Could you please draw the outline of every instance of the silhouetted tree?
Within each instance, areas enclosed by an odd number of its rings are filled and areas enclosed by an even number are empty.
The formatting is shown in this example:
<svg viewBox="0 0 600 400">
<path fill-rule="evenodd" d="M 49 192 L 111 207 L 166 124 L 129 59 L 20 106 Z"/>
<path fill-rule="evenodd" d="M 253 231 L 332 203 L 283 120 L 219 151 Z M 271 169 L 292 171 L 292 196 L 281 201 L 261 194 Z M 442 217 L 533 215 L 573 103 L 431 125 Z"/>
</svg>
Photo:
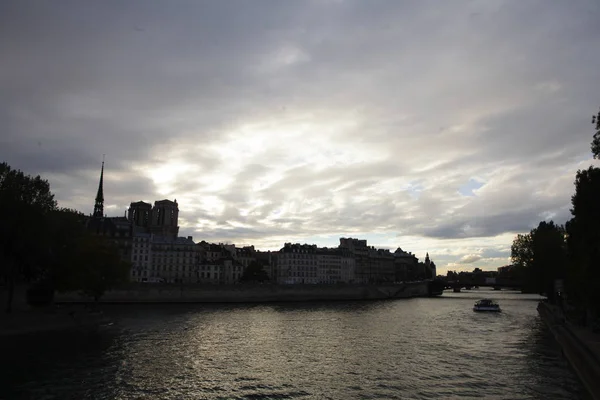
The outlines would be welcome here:
<svg viewBox="0 0 600 400">
<path fill-rule="evenodd" d="M 512 262 L 524 270 L 524 283 L 526 290 L 532 290 L 548 296 L 551 301 L 554 295 L 554 283 L 556 279 L 564 278 L 566 265 L 566 253 L 565 231 L 562 226 L 555 225 L 553 221 L 541 221 L 537 228 L 532 229 L 529 234 L 518 235 L 513 242 L 511 253 Z"/>
<path fill-rule="evenodd" d="M 44 236 L 47 226 L 47 215 L 58 208 L 48 182 L 39 176 L 33 177 L 25 174 L 21 171 L 12 169 L 7 163 L 3 162 L 0 166 L 0 277 L 6 284 L 8 291 L 6 302 L 6 311 L 11 313 L 15 284 L 21 281 L 30 282 L 36 279 L 39 272 L 40 254 L 44 254 L 39 238 Z"/>
<path fill-rule="evenodd" d="M 600 301 L 600 210 L 598 206 L 600 198 L 600 169 L 590 166 L 587 170 L 578 170 L 575 181 L 575 193 L 571 199 L 572 206 L 571 211 L 572 219 L 567 222 L 566 227 L 569 262 L 566 284 L 566 289 L 571 303 L 575 304 L 585 317 L 589 311 L 597 313 Z M 600 159 L 600 112 L 591 119 L 595 130 L 591 144 L 591 150 L 594 158 Z"/>
<path fill-rule="evenodd" d="M 270 280 L 267 273 L 264 269 L 262 264 L 256 261 L 252 261 L 245 269 L 239 281 L 243 283 L 258 282 L 266 282 Z"/>
<path fill-rule="evenodd" d="M 592 123 L 595 127 L 595 131 L 591 145 L 591 147 L 592 153 L 594 158 L 599 159 L 600 157 L 600 112 L 599 110 L 598 114 L 592 117 Z"/>
<path fill-rule="evenodd" d="M 568 243 L 570 260 L 569 281 L 569 294 L 575 301 L 579 301 L 582 306 L 596 308 L 592 306 L 600 303 L 600 210 L 598 206 L 600 198 L 600 168 L 589 167 L 588 169 L 578 171 L 575 182 L 576 191 L 572 198 L 572 207 L 571 212 L 573 217 L 567 224 Z"/>
<path fill-rule="evenodd" d="M 77 277 L 79 266 L 75 257 L 84 237 L 89 234 L 85 228 L 86 219 L 85 215 L 75 210 L 62 208 L 49 214 L 49 230 L 50 234 L 46 239 L 48 250 L 47 260 L 44 280 L 49 283 L 52 288 L 60 291 L 72 289 L 76 285 L 75 281 Z"/>
<path fill-rule="evenodd" d="M 448 270 L 447 273 L 446 277 L 448 281 L 454 281 L 458 279 L 458 275 L 456 271 L 452 271 Z"/>
<path fill-rule="evenodd" d="M 532 266 L 534 256 L 533 253 L 533 244 L 532 244 L 534 229 L 530 233 L 526 234 L 518 234 L 516 238 L 513 241 L 511 248 L 511 259 L 513 264 L 528 268 Z"/>
<path fill-rule="evenodd" d="M 12 168 L 6 163 L 0 163 L 0 283 L 5 283 L 7 288 L 6 311 L 11 312 L 16 283 L 29 283 L 28 295 L 33 292 L 39 298 L 40 293 L 51 294 L 56 290 L 80 290 L 97 300 L 105 290 L 119 283 L 127 280 L 129 273 L 129 264 L 121 260 L 118 250 L 111 240 L 93 236 L 85 230 L 86 217 L 82 213 L 68 209 L 59 209 L 47 181 L 38 176 L 32 177 Z"/>
<path fill-rule="evenodd" d="M 552 221 L 548 222 L 542 221 L 538 226 L 533 242 L 534 254 L 533 273 L 537 280 L 540 293 L 545 293 L 551 301 L 554 301 L 554 285 L 556 279 L 564 279 L 565 275 L 567 259 L 567 251 L 565 237 L 565 230 L 563 226 L 555 225 Z"/>
<path fill-rule="evenodd" d="M 122 260 L 116 244 L 107 238 L 86 234 L 79 239 L 71 254 L 69 271 L 71 279 L 62 281 L 62 288 L 66 290 L 80 290 L 82 293 L 91 297 L 97 302 L 106 290 L 110 289 L 119 284 L 127 282 L 131 266 L 130 263 Z"/>
</svg>

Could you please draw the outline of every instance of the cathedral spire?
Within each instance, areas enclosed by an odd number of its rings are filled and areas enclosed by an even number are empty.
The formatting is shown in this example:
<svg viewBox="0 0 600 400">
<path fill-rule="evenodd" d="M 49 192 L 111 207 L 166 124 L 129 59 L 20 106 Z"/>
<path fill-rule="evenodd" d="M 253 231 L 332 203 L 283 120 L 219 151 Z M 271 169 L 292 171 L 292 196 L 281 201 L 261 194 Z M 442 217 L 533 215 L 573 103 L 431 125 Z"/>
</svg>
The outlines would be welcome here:
<svg viewBox="0 0 600 400">
<path fill-rule="evenodd" d="M 93 216 L 97 218 L 101 218 L 104 216 L 103 205 L 104 201 L 103 192 L 103 180 L 104 160 L 104 154 L 102 164 L 99 185 L 95 201 Z"/>
</svg>

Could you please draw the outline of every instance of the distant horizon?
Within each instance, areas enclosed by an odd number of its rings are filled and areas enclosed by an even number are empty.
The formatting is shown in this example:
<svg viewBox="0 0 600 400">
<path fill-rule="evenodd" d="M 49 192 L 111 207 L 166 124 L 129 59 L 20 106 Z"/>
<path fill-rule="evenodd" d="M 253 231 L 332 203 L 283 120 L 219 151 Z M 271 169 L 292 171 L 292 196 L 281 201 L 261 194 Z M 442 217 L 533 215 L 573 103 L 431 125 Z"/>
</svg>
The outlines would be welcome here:
<svg viewBox="0 0 600 400">
<path fill-rule="evenodd" d="M 215 244 L 234 245 L 239 248 L 247 246 L 254 246 L 256 250 L 263 251 L 278 251 L 284 247 L 285 243 L 317 245 L 318 247 L 335 248 L 339 247 L 339 238 L 353 238 L 361 240 L 365 239 L 359 236 L 343 235 L 339 236 L 337 242 L 334 246 L 303 241 L 287 241 L 282 243 L 280 247 L 267 248 L 267 249 L 258 247 L 252 243 L 237 243 L 229 241 L 216 241 L 205 238 L 198 240 L 196 238 L 193 234 L 185 234 L 180 232 L 178 236 L 181 237 L 186 237 L 191 236 L 195 243 L 205 241 L 209 243 Z M 401 246 L 391 247 L 384 247 L 369 243 L 367 239 L 367 245 L 378 249 L 394 251 L 399 248 L 408 253 L 412 253 L 420 261 L 425 258 L 425 256 L 419 257 L 412 251 Z M 490 267 L 490 269 L 486 269 L 476 266 L 462 270 L 449 270 L 447 271 L 466 272 L 472 272 L 474 269 L 479 268 L 483 271 L 497 271 L 497 268 L 502 267 L 507 265 L 511 265 L 510 261 L 508 264 L 501 265 L 498 267 Z M 176 198 L 171 199 L 165 198 L 157 200 L 134 200 L 129 203 L 144 202 L 149 204 L 153 204 L 157 201 L 167 200 L 175 202 Z M 432 261 L 436 264 L 436 268 L 438 267 L 433 254 L 426 252 L 430 257 Z M 123 215 L 119 215 L 111 216 L 105 213 L 107 218 L 112 218 L 123 217 Z M 129 207 L 128 205 L 124 210 L 125 216 Z M 91 212 L 85 215 L 92 215 Z M 438 271 L 437 275 L 442 275 Z"/>
</svg>

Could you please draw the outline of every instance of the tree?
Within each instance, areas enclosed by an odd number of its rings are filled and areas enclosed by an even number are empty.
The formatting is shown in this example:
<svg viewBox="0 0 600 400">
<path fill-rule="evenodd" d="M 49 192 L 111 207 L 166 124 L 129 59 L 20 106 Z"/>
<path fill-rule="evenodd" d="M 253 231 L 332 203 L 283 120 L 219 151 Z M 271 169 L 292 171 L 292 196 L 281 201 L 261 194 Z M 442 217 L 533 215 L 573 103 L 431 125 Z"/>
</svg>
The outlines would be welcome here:
<svg viewBox="0 0 600 400">
<path fill-rule="evenodd" d="M 600 301 L 600 234 L 600 211 L 598 204 L 600 197 L 600 169 L 590 166 L 587 170 L 578 170 L 575 181 L 575 192 L 571 199 L 572 206 L 571 211 L 572 219 L 567 222 L 566 227 L 569 264 L 566 285 L 567 292 L 570 298 L 587 317 L 588 312 L 597 312 Z M 594 159 L 600 159 L 600 111 L 591 119 L 595 132 L 590 146 Z"/>
<path fill-rule="evenodd" d="M 567 224 L 567 235 L 570 263 L 570 291 L 575 299 L 585 308 L 592 308 L 600 302 L 600 257 L 600 211 L 598 204 L 600 197 L 600 168 L 590 167 L 586 170 L 581 170 L 577 172 L 575 183 L 576 190 L 571 200 L 572 204 L 571 213 L 573 217 Z"/>
<path fill-rule="evenodd" d="M 43 252 L 37 239 L 44 236 L 47 225 L 47 215 L 56 209 L 57 205 L 47 180 L 43 180 L 40 176 L 33 177 L 25 174 L 21 171 L 12 169 L 7 163 L 3 162 L 0 166 L 0 227 L 0 278 L 6 283 L 8 290 L 6 306 L 6 311 L 11 313 L 15 284 L 21 281 L 30 282 L 36 279 L 39 271 L 38 266 L 44 261 L 39 258 Z"/>
<path fill-rule="evenodd" d="M 85 228 L 86 217 L 78 211 L 64 208 L 59 209 L 50 188 L 49 183 L 38 176 L 32 177 L 12 168 L 5 163 L 0 163 L 0 281 L 4 281 L 8 289 L 6 308 L 7 312 L 11 312 L 15 285 L 22 282 L 32 284 L 38 295 L 42 292 L 51 294 L 55 291 L 80 290 L 98 300 L 106 290 L 117 284 L 128 280 L 130 264 L 122 261 L 117 247 L 110 239 L 91 235 Z"/>
<path fill-rule="evenodd" d="M 554 283 L 556 279 L 564 278 L 566 265 L 566 252 L 565 231 L 563 227 L 550 222 L 541 221 L 537 228 L 532 229 L 529 234 L 518 235 L 513 242 L 511 249 L 512 262 L 523 270 L 523 275 L 525 290 L 538 292 L 547 296 L 552 301 L 554 294 Z"/>
<path fill-rule="evenodd" d="M 511 247 L 511 259 L 513 264 L 528 268 L 532 266 L 534 256 L 533 255 L 533 244 L 532 246 L 533 235 L 535 230 L 533 230 L 527 234 L 518 234 L 516 238 L 515 238 Z"/>
<path fill-rule="evenodd" d="M 84 214 L 72 209 L 61 208 L 49 214 L 49 229 L 50 235 L 46 238 L 47 254 L 47 258 L 46 267 L 44 271 L 44 281 L 54 290 L 62 291 L 66 289 L 73 288 L 79 266 L 77 263 L 76 255 L 84 237 L 90 234 L 86 232 L 85 223 L 86 218 Z"/>
<path fill-rule="evenodd" d="M 540 293 L 545 293 L 551 302 L 554 300 L 554 287 L 556 279 L 564 279 L 565 275 L 567 259 L 567 251 L 565 237 L 565 230 L 563 226 L 555 225 L 552 221 L 548 222 L 542 221 L 538 226 L 535 234 L 533 238 L 533 252 L 534 256 L 533 269 Z"/>
<path fill-rule="evenodd" d="M 245 269 L 239 281 L 244 283 L 255 282 L 265 282 L 269 281 L 268 275 L 264 269 L 262 264 L 256 261 L 252 261 Z"/>
<path fill-rule="evenodd" d="M 599 110 L 598 114 L 593 116 L 592 119 L 592 124 L 595 125 L 595 129 L 596 131 L 593 136 L 593 140 L 591 146 L 592 154 L 595 159 L 599 159 L 600 157 L 600 112 Z"/>
<path fill-rule="evenodd" d="M 117 246 L 108 238 L 86 234 L 79 239 L 72 254 L 70 273 L 71 279 L 62 281 L 64 290 L 80 290 L 83 294 L 92 297 L 96 303 L 107 289 L 113 288 L 116 285 L 127 282 L 131 266 L 129 263 L 122 260 Z"/>
</svg>

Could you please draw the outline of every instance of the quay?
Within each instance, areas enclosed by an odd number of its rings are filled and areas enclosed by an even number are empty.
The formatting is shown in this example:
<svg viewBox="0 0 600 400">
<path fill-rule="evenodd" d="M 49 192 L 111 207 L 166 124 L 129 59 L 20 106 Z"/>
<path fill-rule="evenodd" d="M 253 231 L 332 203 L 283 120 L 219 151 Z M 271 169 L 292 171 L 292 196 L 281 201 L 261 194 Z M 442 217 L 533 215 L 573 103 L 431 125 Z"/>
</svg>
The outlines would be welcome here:
<svg viewBox="0 0 600 400">
<path fill-rule="evenodd" d="M 429 282 L 425 281 L 396 284 L 357 284 L 315 285 L 245 284 L 223 285 L 184 285 L 138 284 L 106 292 L 100 299 L 100 303 L 243 303 L 313 301 L 358 300 L 377 300 L 402 298 L 423 297 L 429 296 Z M 83 303 L 91 302 L 90 298 L 84 296 L 79 293 L 56 293 L 54 299 L 56 304 Z"/>
<path fill-rule="evenodd" d="M 541 318 L 551 331 L 555 339 L 561 347 L 563 354 L 570 364 L 594 400 L 600 400 L 600 334 L 592 332 L 591 330 L 583 327 L 576 326 L 567 321 L 558 307 L 544 302 L 540 302 L 537 309 Z"/>
</svg>

